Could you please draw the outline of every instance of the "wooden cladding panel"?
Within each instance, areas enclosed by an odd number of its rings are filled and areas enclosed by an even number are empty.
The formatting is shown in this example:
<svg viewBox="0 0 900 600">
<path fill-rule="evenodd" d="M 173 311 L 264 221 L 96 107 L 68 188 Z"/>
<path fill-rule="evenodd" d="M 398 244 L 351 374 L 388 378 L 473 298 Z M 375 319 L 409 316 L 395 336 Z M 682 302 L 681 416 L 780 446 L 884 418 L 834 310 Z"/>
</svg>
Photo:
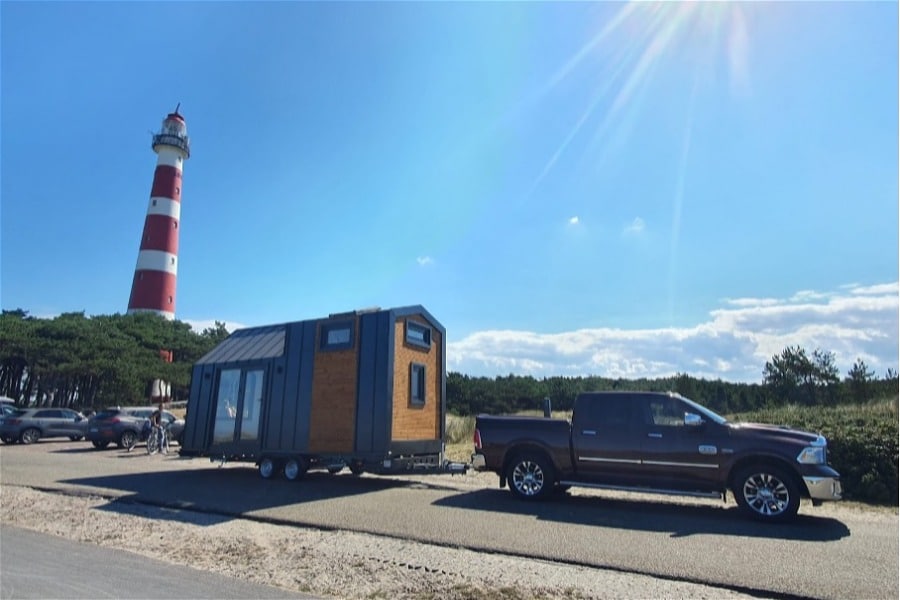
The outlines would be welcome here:
<svg viewBox="0 0 900 600">
<path fill-rule="evenodd" d="M 309 451 L 327 453 L 325 452 L 348 453 L 354 451 L 359 337 L 359 324 L 357 318 L 354 328 L 354 345 L 351 349 L 332 351 L 324 351 L 320 349 L 321 323 L 316 334 L 316 346 L 311 397 Z"/>
<path fill-rule="evenodd" d="M 442 340 L 440 332 L 432 327 L 432 337 L 430 350 L 406 343 L 405 321 L 408 319 L 426 326 L 430 326 L 426 320 L 413 316 L 397 319 L 394 329 L 395 340 L 394 375 L 391 439 L 396 441 L 440 439 L 441 395 Z M 413 363 L 426 365 L 425 405 L 410 404 L 410 370 Z"/>
</svg>

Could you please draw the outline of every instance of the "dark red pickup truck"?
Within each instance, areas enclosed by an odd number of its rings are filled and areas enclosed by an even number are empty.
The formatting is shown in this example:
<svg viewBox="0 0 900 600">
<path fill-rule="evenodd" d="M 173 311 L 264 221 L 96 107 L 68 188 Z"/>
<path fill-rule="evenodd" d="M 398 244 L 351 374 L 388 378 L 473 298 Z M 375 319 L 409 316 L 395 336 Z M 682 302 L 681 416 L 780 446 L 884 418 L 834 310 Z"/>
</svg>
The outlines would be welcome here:
<svg viewBox="0 0 900 600">
<path fill-rule="evenodd" d="M 551 418 L 479 415 L 476 419 L 474 469 L 498 473 L 501 487 L 508 486 L 515 495 L 524 499 L 545 499 L 554 489 L 579 486 L 720 498 L 730 489 L 740 507 L 749 515 L 764 521 L 786 521 L 796 516 L 802 496 L 818 505 L 824 500 L 840 500 L 842 491 L 839 474 L 827 464 L 827 443 L 823 436 L 774 425 L 732 423 L 697 403 L 674 393 L 628 392 L 592 392 L 577 396 L 571 421 Z"/>
</svg>

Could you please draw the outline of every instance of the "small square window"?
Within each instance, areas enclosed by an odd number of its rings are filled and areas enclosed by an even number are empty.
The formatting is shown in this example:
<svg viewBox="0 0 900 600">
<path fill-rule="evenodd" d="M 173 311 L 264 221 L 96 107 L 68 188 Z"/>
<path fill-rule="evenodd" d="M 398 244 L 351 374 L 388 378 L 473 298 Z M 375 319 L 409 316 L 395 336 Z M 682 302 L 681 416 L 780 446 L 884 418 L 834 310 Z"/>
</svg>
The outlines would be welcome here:
<svg viewBox="0 0 900 600">
<path fill-rule="evenodd" d="M 320 331 L 320 349 L 325 350 L 334 350 L 349 349 L 353 347 L 353 331 L 354 321 L 339 321 L 335 322 L 322 324 Z"/>
<path fill-rule="evenodd" d="M 406 339 L 407 343 L 424 348 L 430 349 L 431 345 L 432 330 L 428 326 L 408 320 L 406 322 Z"/>
<path fill-rule="evenodd" d="M 423 364 L 411 363 L 410 368 L 410 404 L 418 406 L 425 405 L 426 401 L 426 366 Z"/>
</svg>

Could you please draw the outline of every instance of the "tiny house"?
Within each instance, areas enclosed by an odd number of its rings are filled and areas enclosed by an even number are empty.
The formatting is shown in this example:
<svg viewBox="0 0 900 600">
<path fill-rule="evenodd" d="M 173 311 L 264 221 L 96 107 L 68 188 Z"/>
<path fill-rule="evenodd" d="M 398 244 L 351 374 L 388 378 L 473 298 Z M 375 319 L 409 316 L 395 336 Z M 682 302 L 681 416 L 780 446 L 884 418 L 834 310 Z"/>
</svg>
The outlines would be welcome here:
<svg viewBox="0 0 900 600">
<path fill-rule="evenodd" d="M 255 462 L 263 478 L 281 472 L 290 480 L 301 476 L 308 469 L 320 468 L 336 472 L 348 466 L 352 472 L 394 473 L 415 470 L 440 470 L 448 467 L 443 458 L 446 402 L 445 329 L 422 305 L 387 309 L 370 309 L 330 315 L 322 318 L 237 330 L 194 364 L 181 455 L 208 456 L 211 460 Z"/>
</svg>

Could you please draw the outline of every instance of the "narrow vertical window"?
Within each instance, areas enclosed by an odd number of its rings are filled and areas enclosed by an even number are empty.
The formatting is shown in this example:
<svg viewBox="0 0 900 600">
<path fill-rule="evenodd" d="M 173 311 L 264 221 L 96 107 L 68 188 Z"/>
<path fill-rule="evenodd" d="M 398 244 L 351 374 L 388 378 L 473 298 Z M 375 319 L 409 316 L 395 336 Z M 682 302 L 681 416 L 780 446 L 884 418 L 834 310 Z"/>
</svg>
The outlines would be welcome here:
<svg viewBox="0 0 900 600">
<path fill-rule="evenodd" d="M 424 364 L 412 363 L 410 366 L 410 404 L 420 406 L 426 404 L 426 387 L 425 383 L 426 371 L 426 367 Z"/>
</svg>

